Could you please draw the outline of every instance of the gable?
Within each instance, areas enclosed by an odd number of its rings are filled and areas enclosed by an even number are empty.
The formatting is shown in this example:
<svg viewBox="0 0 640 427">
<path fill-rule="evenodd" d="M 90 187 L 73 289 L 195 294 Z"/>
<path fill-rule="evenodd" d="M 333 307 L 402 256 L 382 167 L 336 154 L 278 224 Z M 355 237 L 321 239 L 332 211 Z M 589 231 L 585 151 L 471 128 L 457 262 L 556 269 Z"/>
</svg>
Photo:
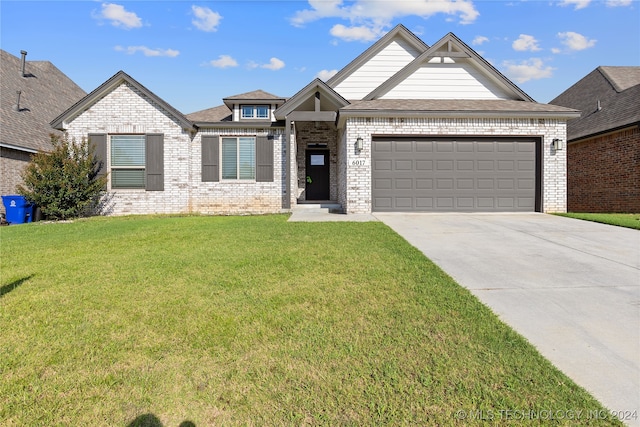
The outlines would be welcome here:
<svg viewBox="0 0 640 427">
<path fill-rule="evenodd" d="M 429 47 L 402 25 L 398 25 L 326 82 L 329 86 L 344 98 L 350 100 L 357 100 L 361 99 L 412 61 Z"/>
<path fill-rule="evenodd" d="M 76 103 L 50 122 L 51 126 L 56 129 L 64 130 L 67 124 L 90 109 L 101 100 L 117 90 L 122 90 L 123 87 L 131 89 L 127 93 L 132 93 L 136 97 L 144 99 L 146 103 L 153 105 L 161 114 L 177 123 L 184 129 L 192 129 L 193 125 L 184 115 L 127 74 L 122 71 L 119 71 L 100 86 Z M 121 104 L 124 106 L 123 111 L 128 108 L 129 103 L 133 98 L 122 97 Z M 131 117 L 136 117 L 134 108 Z"/>
<path fill-rule="evenodd" d="M 363 64 L 344 80 L 333 89 L 346 99 L 353 100 L 360 100 L 377 87 L 419 56 L 420 52 L 415 49 L 402 39 L 398 37 L 392 41 L 375 56 Z"/>
<path fill-rule="evenodd" d="M 513 100 L 534 101 L 530 97 L 453 34 L 449 34 L 432 46 L 363 98 L 368 100 L 377 99 L 457 99 L 480 100 Z"/>
<path fill-rule="evenodd" d="M 378 99 L 464 99 L 477 100 L 500 99 L 513 99 L 507 92 L 496 84 L 488 77 L 466 60 L 462 59 L 450 59 L 451 62 L 430 62 L 424 63 Z"/>
</svg>

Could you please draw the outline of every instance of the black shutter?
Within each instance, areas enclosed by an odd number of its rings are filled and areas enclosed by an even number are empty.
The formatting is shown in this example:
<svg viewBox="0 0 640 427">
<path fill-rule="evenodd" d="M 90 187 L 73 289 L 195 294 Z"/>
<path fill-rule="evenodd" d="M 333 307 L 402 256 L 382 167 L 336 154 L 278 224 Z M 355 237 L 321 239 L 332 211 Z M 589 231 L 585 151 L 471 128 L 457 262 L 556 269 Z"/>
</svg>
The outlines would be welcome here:
<svg viewBox="0 0 640 427">
<path fill-rule="evenodd" d="M 94 153 L 98 162 L 98 177 L 106 176 L 107 172 L 107 134 L 88 134 L 88 141 L 90 146 L 93 147 Z M 106 185 L 104 189 L 106 190 Z"/>
<path fill-rule="evenodd" d="M 219 182 L 219 135 L 201 135 L 201 172 L 202 176 L 201 178 L 202 182 Z"/>
<path fill-rule="evenodd" d="M 146 191 L 164 191 L 164 134 L 147 134 L 145 140 L 146 166 Z"/>
<path fill-rule="evenodd" d="M 274 151 L 273 136 L 258 136 L 256 139 L 256 182 L 274 182 Z"/>
</svg>

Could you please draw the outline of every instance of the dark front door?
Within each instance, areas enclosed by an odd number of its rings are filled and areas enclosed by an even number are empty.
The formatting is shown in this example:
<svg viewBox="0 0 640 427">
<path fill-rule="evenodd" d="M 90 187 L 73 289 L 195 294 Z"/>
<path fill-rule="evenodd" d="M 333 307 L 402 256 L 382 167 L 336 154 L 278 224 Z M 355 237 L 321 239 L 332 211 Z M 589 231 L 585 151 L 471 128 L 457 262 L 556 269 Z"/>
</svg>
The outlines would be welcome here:
<svg viewBox="0 0 640 427">
<path fill-rule="evenodd" d="M 330 195 L 329 150 L 307 150 L 306 153 L 306 200 L 330 200 Z"/>
</svg>

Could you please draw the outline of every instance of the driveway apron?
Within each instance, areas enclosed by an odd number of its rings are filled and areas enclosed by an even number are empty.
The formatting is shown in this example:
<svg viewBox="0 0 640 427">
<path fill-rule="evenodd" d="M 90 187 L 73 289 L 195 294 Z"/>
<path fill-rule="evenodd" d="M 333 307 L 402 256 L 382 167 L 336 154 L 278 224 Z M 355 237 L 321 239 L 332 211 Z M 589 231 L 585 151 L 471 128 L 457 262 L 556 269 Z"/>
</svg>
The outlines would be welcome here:
<svg viewBox="0 0 640 427">
<path fill-rule="evenodd" d="M 504 321 L 526 338 L 550 361 L 613 412 L 634 411 L 640 418 L 640 231 L 545 214 L 419 214 L 375 213 L 376 217 L 398 233 L 438 265 L 461 285 L 467 288 Z M 639 420 L 628 417 L 625 421 L 628 425 L 640 425 Z"/>
</svg>

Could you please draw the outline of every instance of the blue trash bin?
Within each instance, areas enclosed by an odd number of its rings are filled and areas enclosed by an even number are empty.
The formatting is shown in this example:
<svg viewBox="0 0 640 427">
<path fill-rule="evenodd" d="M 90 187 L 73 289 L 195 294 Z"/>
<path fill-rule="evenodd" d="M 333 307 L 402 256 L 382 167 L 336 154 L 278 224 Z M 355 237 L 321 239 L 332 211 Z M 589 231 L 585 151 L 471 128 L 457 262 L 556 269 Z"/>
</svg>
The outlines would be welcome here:
<svg viewBox="0 0 640 427">
<path fill-rule="evenodd" d="M 20 224 L 28 222 L 32 222 L 34 205 L 28 202 L 27 199 L 19 195 L 4 195 L 2 198 L 6 214 L 6 221 L 11 224 Z"/>
</svg>

